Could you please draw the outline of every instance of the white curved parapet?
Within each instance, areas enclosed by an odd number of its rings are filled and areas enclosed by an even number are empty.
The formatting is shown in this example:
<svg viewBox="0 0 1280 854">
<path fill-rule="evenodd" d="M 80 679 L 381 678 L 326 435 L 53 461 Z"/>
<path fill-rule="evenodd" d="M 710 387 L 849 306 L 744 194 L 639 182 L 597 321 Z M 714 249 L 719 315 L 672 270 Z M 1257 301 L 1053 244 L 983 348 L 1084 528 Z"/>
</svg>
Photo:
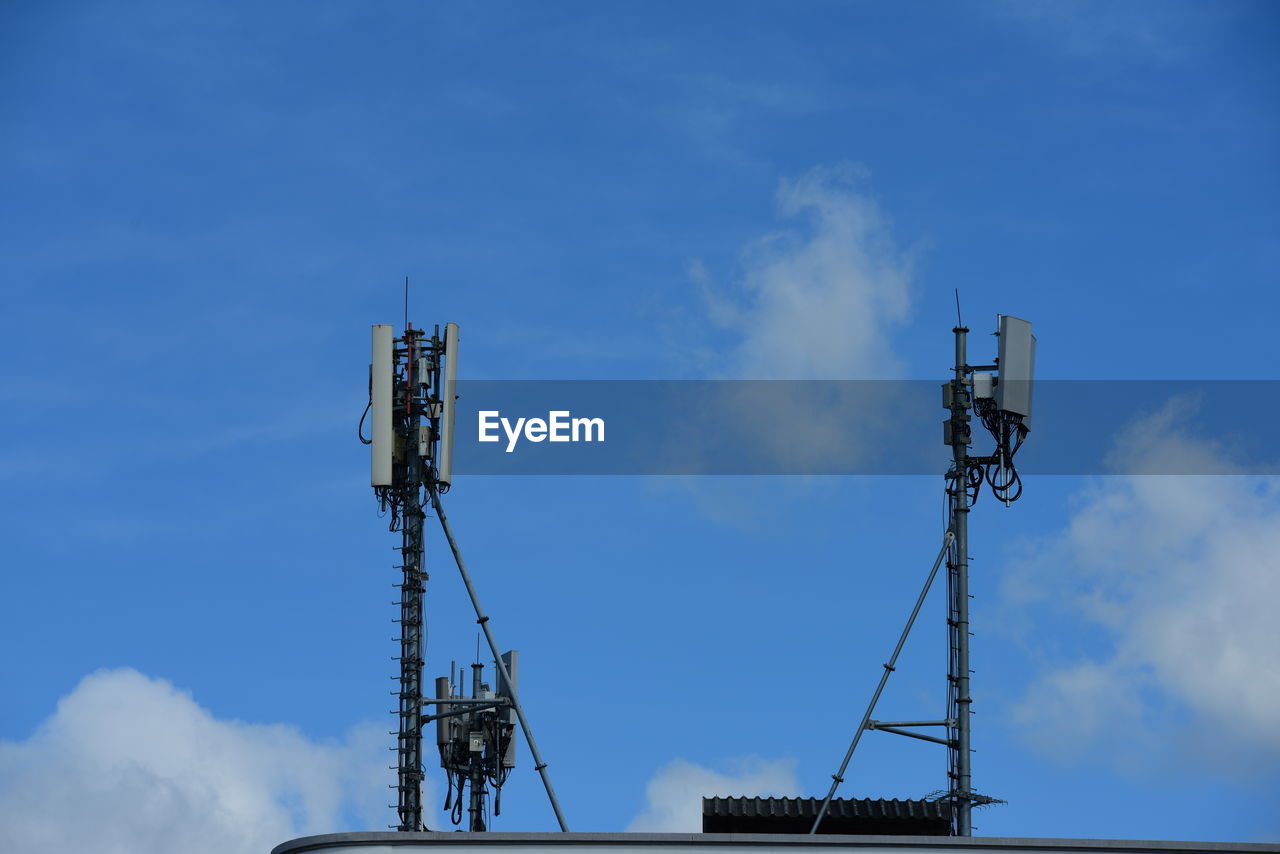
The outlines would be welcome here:
<svg viewBox="0 0 1280 854">
<path fill-rule="evenodd" d="M 858 854 L 1006 854 L 1035 851 L 1050 854 L 1280 854 L 1280 844 L 1117 840 L 972 837 L 732 834 L 560 833 L 354 832 L 303 837 L 277 845 L 270 854 L 408 854 L 425 851 L 434 854 L 810 854 L 818 854 L 833 847 L 858 850 Z"/>
</svg>

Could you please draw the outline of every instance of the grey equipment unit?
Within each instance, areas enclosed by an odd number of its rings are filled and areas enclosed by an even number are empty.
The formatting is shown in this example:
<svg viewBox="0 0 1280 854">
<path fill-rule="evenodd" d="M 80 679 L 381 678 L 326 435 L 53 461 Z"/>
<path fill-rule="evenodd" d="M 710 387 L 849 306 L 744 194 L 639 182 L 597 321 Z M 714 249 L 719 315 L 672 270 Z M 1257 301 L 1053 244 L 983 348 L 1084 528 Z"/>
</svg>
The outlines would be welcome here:
<svg viewBox="0 0 1280 854">
<path fill-rule="evenodd" d="M 447 793 L 443 809 L 451 814 L 454 824 L 461 824 L 465 805 L 469 815 L 468 830 L 472 832 L 486 831 L 485 800 L 491 786 L 494 793 L 494 816 L 501 814 L 501 790 L 516 763 L 515 736 L 517 725 L 513 686 L 501 675 L 506 672 L 514 681 L 517 652 L 510 651 L 500 656 L 505 667 L 498 668 L 498 684 L 496 692 L 483 680 L 483 664 L 473 664 L 471 693 L 469 697 L 446 676 L 435 679 L 437 697 L 423 702 L 437 707 L 436 713 L 429 717 L 436 720 L 440 762 L 447 774 Z"/>
<path fill-rule="evenodd" d="M 969 365 L 967 358 L 967 327 L 955 326 L 955 359 L 953 379 L 942 386 L 942 406 L 951 413 L 944 423 L 943 442 L 952 448 L 952 461 L 946 474 L 948 523 L 942 546 L 850 744 L 809 833 L 817 833 L 864 731 L 877 730 L 943 745 L 948 749 L 948 787 L 939 794 L 953 806 L 955 836 L 972 836 L 972 806 L 1004 802 L 973 791 L 971 765 L 971 727 L 968 517 L 985 483 L 1006 506 L 1021 496 L 1022 485 L 1014 464 L 1014 456 L 1029 432 L 1035 343 L 1029 322 L 1005 315 L 998 320 L 999 354 L 996 365 Z M 876 721 L 871 717 L 943 560 L 947 568 L 949 658 L 946 717 L 938 720 Z M 994 453 L 983 457 L 970 454 L 972 412 L 997 441 Z M 921 727 L 945 728 L 945 739 L 917 731 Z"/>
</svg>

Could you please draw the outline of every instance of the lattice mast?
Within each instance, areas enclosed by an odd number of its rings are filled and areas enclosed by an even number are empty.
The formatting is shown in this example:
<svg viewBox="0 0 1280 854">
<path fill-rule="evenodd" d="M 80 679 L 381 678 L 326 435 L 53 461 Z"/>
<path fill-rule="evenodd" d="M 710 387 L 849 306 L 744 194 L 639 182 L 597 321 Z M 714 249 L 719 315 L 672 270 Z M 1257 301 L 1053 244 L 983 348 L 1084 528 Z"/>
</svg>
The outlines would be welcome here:
<svg viewBox="0 0 1280 854">
<path fill-rule="evenodd" d="M 373 359 L 370 371 L 370 438 L 364 439 L 361 419 L 361 440 L 371 446 L 371 482 L 382 511 L 390 514 L 390 530 L 401 532 L 399 597 L 400 651 L 396 692 L 398 725 L 395 747 L 398 831 L 424 831 L 422 799 L 423 766 L 422 739 L 424 725 L 436 721 L 441 764 L 449 777 L 446 811 L 470 786 L 469 830 L 486 831 L 487 799 L 492 791 L 495 815 L 500 812 L 500 791 L 515 763 L 515 728 L 522 730 L 561 830 L 569 830 L 515 686 L 516 652 L 501 653 L 440 499 L 451 485 L 459 335 L 458 325 L 449 322 L 428 336 L 406 320 L 403 336 L 396 338 L 390 325 L 373 325 Z M 482 665 L 476 662 L 471 698 L 451 679 L 437 680 L 437 697 L 424 696 L 425 620 L 424 601 L 428 576 L 424 562 L 423 525 L 427 508 L 434 510 L 491 653 L 497 676 L 496 692 L 481 680 Z M 435 707 L 433 714 L 424 715 L 424 707 Z"/>
</svg>

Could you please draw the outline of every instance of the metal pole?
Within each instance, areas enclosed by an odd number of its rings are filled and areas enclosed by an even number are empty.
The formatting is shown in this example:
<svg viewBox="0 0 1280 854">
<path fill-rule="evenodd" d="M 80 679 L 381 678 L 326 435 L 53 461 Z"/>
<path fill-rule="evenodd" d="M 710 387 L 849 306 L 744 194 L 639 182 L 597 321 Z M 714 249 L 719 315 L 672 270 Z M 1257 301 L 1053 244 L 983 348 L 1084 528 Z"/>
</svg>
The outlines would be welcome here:
<svg viewBox="0 0 1280 854">
<path fill-rule="evenodd" d="M 399 690 L 399 728 L 397 744 L 398 831 L 414 831 L 423 830 L 421 795 L 423 775 L 421 746 L 422 734 L 422 677 L 424 661 L 422 648 L 423 606 L 426 575 L 423 570 L 423 518 L 420 497 L 423 475 L 421 458 L 415 453 L 407 453 L 405 481 L 402 485 L 402 573 L 400 611 L 401 638 Z M 404 444 L 406 448 L 416 448 L 420 414 L 413 404 L 414 390 L 411 372 L 416 367 L 419 346 L 413 332 L 405 328 L 406 382 L 404 386 L 406 408 Z"/>
<path fill-rule="evenodd" d="M 535 768 L 539 772 L 561 831 L 568 832 L 568 827 L 547 771 L 547 764 L 543 761 L 516 690 L 489 624 L 489 618 L 485 615 L 441 503 L 438 491 L 434 488 L 429 488 L 429 496 L 449 545 L 476 614 L 478 623 L 482 627 L 496 666 L 500 673 L 504 684 L 511 688 L 511 701 L 535 762 Z"/>
<path fill-rule="evenodd" d="M 470 784 L 469 825 L 469 832 L 486 832 L 483 816 L 484 800 L 486 793 L 483 772 L 479 759 L 473 759 Z"/>
<path fill-rule="evenodd" d="M 476 753 L 470 753 L 470 778 L 469 831 L 474 832 L 482 832 L 486 830 L 483 817 L 484 799 L 486 792 L 484 782 L 484 773 L 481 762 L 481 756 Z M 477 700 L 480 696 L 483 664 L 477 662 L 472 665 L 473 672 L 472 687 L 472 698 Z"/>
<path fill-rule="evenodd" d="M 901 634 L 889 661 L 883 665 L 884 671 L 851 742 L 838 771 L 833 777 L 833 782 L 810 829 L 809 834 L 816 834 L 838 786 L 841 782 L 862 735 L 867 728 L 875 707 L 891 673 L 895 668 L 896 661 L 901 651 L 953 539 L 952 531 L 948 531 L 944 536 L 941 548 L 912 611 Z"/>
<path fill-rule="evenodd" d="M 950 781 L 956 817 L 956 831 L 959 836 L 972 836 L 971 812 L 972 808 L 971 761 L 968 572 L 968 488 L 969 398 L 966 382 L 967 370 L 967 328 L 958 326 L 953 329 L 955 336 L 955 361 L 951 413 L 953 464 L 951 474 L 951 529 L 955 534 L 955 554 L 950 566 L 953 597 L 949 622 L 954 653 L 949 679 L 954 693 L 954 708 L 949 710 L 948 717 L 956 720 L 952 753 L 953 777 Z"/>
</svg>

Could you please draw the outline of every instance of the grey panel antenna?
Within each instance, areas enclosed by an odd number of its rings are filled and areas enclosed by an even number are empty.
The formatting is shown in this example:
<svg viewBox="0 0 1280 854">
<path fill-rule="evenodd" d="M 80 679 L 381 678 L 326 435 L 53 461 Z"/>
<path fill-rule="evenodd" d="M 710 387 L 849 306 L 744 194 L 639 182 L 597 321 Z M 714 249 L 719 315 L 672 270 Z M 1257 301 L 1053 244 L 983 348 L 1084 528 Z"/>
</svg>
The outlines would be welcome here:
<svg viewBox="0 0 1280 854">
<path fill-rule="evenodd" d="M 497 693 L 499 697 L 510 699 L 516 696 L 516 689 L 518 685 L 518 662 L 519 654 L 517 650 L 511 650 L 501 656 L 502 661 L 505 665 L 505 672 L 510 678 L 510 683 L 504 676 L 500 668 L 497 681 Z M 513 704 L 509 705 L 499 711 L 499 718 L 512 728 L 512 734 L 505 744 L 502 757 L 502 765 L 507 768 L 514 768 L 516 764 L 516 746 L 514 728 L 518 722 Z"/>
<path fill-rule="evenodd" d="M 1036 338 L 1032 335 L 1032 323 L 1007 315 L 1001 315 L 999 322 L 999 336 L 998 359 L 999 377 L 995 388 L 997 408 L 1003 411 L 1022 416 L 1028 422 L 1031 415 Z"/>
</svg>

